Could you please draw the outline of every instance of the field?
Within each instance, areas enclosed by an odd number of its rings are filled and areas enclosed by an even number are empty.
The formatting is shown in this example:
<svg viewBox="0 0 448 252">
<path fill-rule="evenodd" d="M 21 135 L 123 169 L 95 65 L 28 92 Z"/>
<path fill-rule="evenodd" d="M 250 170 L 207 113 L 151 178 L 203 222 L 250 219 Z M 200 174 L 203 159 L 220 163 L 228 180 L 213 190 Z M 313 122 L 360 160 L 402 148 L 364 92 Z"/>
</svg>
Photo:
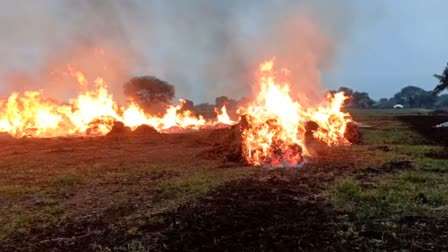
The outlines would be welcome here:
<svg viewBox="0 0 448 252">
<path fill-rule="evenodd" d="M 99 137 L 95 138 L 0 139 L 0 251 L 261 251 L 295 250 L 299 251 L 388 250 L 448 250 L 448 134 L 446 130 L 430 128 L 436 124 L 448 120 L 447 116 L 428 116 L 426 111 L 366 110 L 352 110 L 354 119 L 372 127 L 361 129 L 362 142 L 348 147 L 319 148 L 314 157 L 301 168 L 275 169 L 248 167 L 229 161 L 219 147 L 223 137 L 216 130 L 166 135 L 153 134 Z"/>
</svg>

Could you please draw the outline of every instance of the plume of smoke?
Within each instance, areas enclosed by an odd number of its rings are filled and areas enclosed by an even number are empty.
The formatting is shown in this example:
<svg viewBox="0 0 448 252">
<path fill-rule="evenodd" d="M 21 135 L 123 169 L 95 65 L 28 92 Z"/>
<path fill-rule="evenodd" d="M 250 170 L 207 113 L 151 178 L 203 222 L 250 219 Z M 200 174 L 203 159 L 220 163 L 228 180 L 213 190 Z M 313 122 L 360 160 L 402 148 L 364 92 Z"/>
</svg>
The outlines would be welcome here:
<svg viewBox="0 0 448 252">
<path fill-rule="evenodd" d="M 197 0 L 195 1 L 159 1 L 153 13 L 155 27 L 153 44 L 158 48 L 157 55 L 151 55 L 151 60 L 158 66 L 159 74 L 177 84 L 179 93 L 192 96 L 197 100 L 205 100 L 217 95 L 235 96 L 248 94 L 254 81 L 253 75 L 259 63 L 274 56 L 280 64 L 289 68 L 293 74 L 294 92 L 299 92 L 312 99 L 318 95 L 321 71 L 330 66 L 338 45 L 346 35 L 349 13 L 349 2 L 329 3 L 325 1 L 217 1 Z"/>
<path fill-rule="evenodd" d="M 22 91 L 32 89 L 43 89 L 46 95 L 65 99 L 76 96 L 78 85 L 74 79 L 67 74 L 67 64 L 84 73 L 88 79 L 92 81 L 98 77 L 104 78 L 117 97 L 122 96 L 122 85 L 130 76 L 137 66 L 143 66 L 142 54 L 137 50 L 150 40 L 149 17 L 145 16 L 139 1 L 112 1 L 90 0 L 68 1 L 44 0 L 32 1 L 20 0 L 13 2 L 1 2 L 0 29 L 6 32 L 0 46 L 0 54 L 4 55 L 0 60 L 4 67 L 1 71 L 3 87 L 1 91 Z"/>
<path fill-rule="evenodd" d="M 349 2 L 340 1 L 336 3 L 325 1 L 254 0 L 242 1 L 237 0 L 221 1 L 200 0 L 190 1 L 174 0 L 170 1 L 156 0 L 149 1 L 137 0 L 120 1 L 84 0 L 42 0 L 32 1 L 21 0 L 13 2 L 0 2 L 0 28 L 5 32 L 0 47 L 3 79 L 7 79 L 6 91 L 44 88 L 47 94 L 65 98 L 72 97 L 77 88 L 72 79 L 57 74 L 69 64 L 86 73 L 88 78 L 103 77 L 110 86 L 115 96 L 122 96 L 122 84 L 131 76 L 137 74 L 153 74 L 175 85 L 178 96 L 191 98 L 197 101 L 210 101 L 216 96 L 225 95 L 236 98 L 250 93 L 254 70 L 260 62 L 275 56 L 279 63 L 289 68 L 293 74 L 294 92 L 313 97 L 318 89 L 321 71 L 330 66 L 338 45 L 346 35 L 349 13 Z M 104 55 L 100 56 L 96 54 L 98 48 L 104 49 Z"/>
</svg>

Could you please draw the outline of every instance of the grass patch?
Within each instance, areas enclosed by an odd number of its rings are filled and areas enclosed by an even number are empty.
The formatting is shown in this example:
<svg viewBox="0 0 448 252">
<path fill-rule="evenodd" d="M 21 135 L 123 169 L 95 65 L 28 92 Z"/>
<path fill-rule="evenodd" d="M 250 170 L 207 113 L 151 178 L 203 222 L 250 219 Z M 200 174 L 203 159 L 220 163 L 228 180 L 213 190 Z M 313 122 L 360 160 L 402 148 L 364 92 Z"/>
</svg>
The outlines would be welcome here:
<svg viewBox="0 0 448 252">
<path fill-rule="evenodd" d="M 424 115 L 428 114 L 428 110 L 422 109 L 364 109 L 348 108 L 347 110 L 352 116 L 355 120 L 362 121 L 366 121 L 389 120 L 393 120 L 393 117 L 401 115 Z"/>
<path fill-rule="evenodd" d="M 338 208 L 344 211 L 352 212 L 358 219 L 371 218 L 382 218 L 394 216 L 417 215 L 433 216 L 446 215 L 448 211 L 448 175 L 441 176 L 427 171 L 404 171 L 394 175 L 390 175 L 376 179 L 376 187 L 364 187 L 361 182 L 351 178 L 347 178 L 338 182 L 332 190 L 330 195 L 333 201 Z"/>
<path fill-rule="evenodd" d="M 420 142 L 428 142 L 421 135 L 414 131 L 410 129 L 397 129 L 370 129 L 362 131 L 362 140 L 363 144 L 371 145 L 372 144 L 412 144 Z"/>
<path fill-rule="evenodd" d="M 331 200 L 336 208 L 348 214 L 338 234 L 342 241 L 361 241 L 372 248 L 388 248 L 391 242 L 397 242 L 404 246 L 413 247 L 413 242 L 402 236 L 413 230 L 424 230 L 424 227 L 416 226 L 403 231 L 403 223 L 414 225 L 414 220 L 424 220 L 424 225 L 437 225 L 448 217 L 448 159 L 438 158 L 437 154 L 446 151 L 443 146 L 431 145 L 432 142 L 405 125 L 398 123 L 394 117 L 399 114 L 391 114 L 383 113 L 372 117 L 376 118 L 368 122 L 375 127 L 371 129 L 362 129 L 363 137 L 363 144 L 359 146 L 366 149 L 362 156 L 377 157 L 381 157 L 383 163 L 408 160 L 412 162 L 413 169 L 400 169 L 392 171 L 385 171 L 381 165 L 372 170 L 367 169 L 364 174 L 341 179 L 331 188 L 326 192 L 326 196 Z M 369 120 L 369 113 L 376 113 L 372 111 L 362 111 L 361 118 Z M 387 150 L 379 149 L 383 145 L 387 145 Z M 433 159 L 429 154 L 436 153 Z M 354 114 L 355 121 L 359 114 Z"/>
<path fill-rule="evenodd" d="M 394 145 L 392 149 L 394 153 L 406 155 L 413 159 L 419 160 L 420 159 L 425 158 L 425 154 L 429 152 L 439 152 L 444 150 L 444 146 L 426 145 Z"/>
<path fill-rule="evenodd" d="M 236 179 L 248 174 L 251 170 L 246 167 L 235 169 L 229 169 L 217 171 L 203 171 L 195 173 L 194 175 L 177 178 L 173 180 L 162 181 L 157 187 L 160 192 L 161 203 L 156 208 L 167 208 L 172 209 L 184 203 L 191 202 L 200 197 L 205 195 L 210 191 L 222 185 L 226 182 Z"/>
<path fill-rule="evenodd" d="M 12 209 L 13 215 L 6 219 L 2 219 L 0 230 L 0 239 L 4 239 L 11 236 L 16 236 L 27 235 L 33 230 L 43 230 L 48 227 L 56 224 L 61 221 L 65 218 L 64 211 L 58 200 L 52 197 L 45 199 L 42 203 L 44 205 L 36 209 L 25 209 L 18 207 Z"/>
<path fill-rule="evenodd" d="M 51 185 L 51 187 L 56 188 L 63 188 L 67 186 L 71 186 L 82 183 L 82 179 L 80 176 L 74 175 L 62 175 L 57 177 L 56 177 L 52 180 Z"/>
<path fill-rule="evenodd" d="M 21 197 L 34 193 L 38 192 L 41 189 L 38 187 L 29 186 L 19 185 L 2 185 L 4 186 L 0 186 L 0 195 L 10 196 L 15 197 Z"/>
<path fill-rule="evenodd" d="M 438 159 L 426 158 L 422 158 L 417 161 L 422 170 L 427 170 L 425 171 L 440 173 L 444 173 L 448 172 L 448 160 Z"/>
</svg>

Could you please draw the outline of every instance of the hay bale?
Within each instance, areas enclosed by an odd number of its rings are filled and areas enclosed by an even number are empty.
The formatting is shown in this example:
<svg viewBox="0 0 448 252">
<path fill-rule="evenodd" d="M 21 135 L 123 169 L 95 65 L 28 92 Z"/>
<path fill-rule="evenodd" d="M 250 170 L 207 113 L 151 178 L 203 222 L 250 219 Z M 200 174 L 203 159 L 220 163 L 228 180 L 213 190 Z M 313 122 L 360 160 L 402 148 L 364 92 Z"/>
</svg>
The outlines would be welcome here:
<svg viewBox="0 0 448 252">
<path fill-rule="evenodd" d="M 347 125 L 346 130 L 344 134 L 344 136 L 350 143 L 357 144 L 361 143 L 361 138 L 362 136 L 360 131 L 358 125 L 352 122 L 349 122 Z"/>
<path fill-rule="evenodd" d="M 10 141 L 14 139 L 14 137 L 7 132 L 0 132 L 0 141 Z"/>
<path fill-rule="evenodd" d="M 134 135 L 142 136 L 159 135 L 159 132 L 154 128 L 148 125 L 141 125 L 137 127 L 133 132 Z"/>
<path fill-rule="evenodd" d="M 240 123 L 226 128 L 216 129 L 212 131 L 208 135 L 204 140 L 211 143 L 212 147 L 209 149 L 201 153 L 200 156 L 210 159 L 219 159 L 225 162 L 245 163 L 242 150 L 242 142 L 241 135 L 242 129 L 247 121 L 243 117 Z"/>
<path fill-rule="evenodd" d="M 106 134 L 108 135 L 106 136 L 122 136 L 131 134 L 132 132 L 131 128 L 128 127 L 123 124 L 122 122 L 116 121 L 113 126 L 110 132 Z"/>
<path fill-rule="evenodd" d="M 319 126 L 316 122 L 312 121 L 308 121 L 307 123 L 306 121 L 305 128 L 305 129 L 307 132 L 312 131 L 316 131 L 319 127 Z"/>
<path fill-rule="evenodd" d="M 308 121 L 305 125 L 305 130 L 306 130 L 304 135 L 305 137 L 305 143 L 308 147 L 309 146 L 315 143 L 314 133 L 317 129 L 318 131 L 319 126 L 316 122 L 312 121 Z"/>
</svg>

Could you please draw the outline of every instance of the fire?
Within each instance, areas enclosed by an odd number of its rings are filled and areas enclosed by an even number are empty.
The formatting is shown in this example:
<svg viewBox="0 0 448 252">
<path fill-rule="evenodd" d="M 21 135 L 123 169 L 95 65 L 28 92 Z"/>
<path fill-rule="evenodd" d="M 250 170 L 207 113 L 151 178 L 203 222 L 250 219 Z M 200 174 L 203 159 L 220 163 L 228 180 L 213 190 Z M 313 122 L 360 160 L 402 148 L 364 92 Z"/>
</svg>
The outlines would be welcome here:
<svg viewBox="0 0 448 252">
<path fill-rule="evenodd" d="M 7 132 L 16 137 L 30 136 L 35 137 L 78 136 L 89 135 L 94 136 L 107 134 L 112 128 L 115 121 L 120 121 L 132 129 L 144 124 L 149 125 L 160 131 L 167 131 L 171 132 L 186 129 L 198 129 L 209 126 L 213 126 L 219 123 L 234 124 L 229 118 L 224 107 L 218 114 L 219 121 L 207 121 L 203 117 L 183 108 L 185 101 L 180 99 L 180 104 L 167 107 L 164 116 L 147 115 L 138 105 L 132 102 L 126 106 L 119 107 L 110 93 L 103 79 L 97 78 L 94 82 L 92 87 L 83 73 L 68 65 L 69 74 L 78 81 L 82 92 L 75 98 L 70 100 L 68 104 L 61 104 L 44 98 L 42 91 L 27 91 L 22 94 L 16 93 L 11 94 L 6 100 L 0 100 L 0 132 Z"/>
<path fill-rule="evenodd" d="M 110 132 L 115 122 L 120 121 L 126 126 L 134 129 L 141 125 L 149 125 L 161 132 L 176 132 L 187 129 L 198 129 L 237 124 L 229 116 L 225 105 L 220 108 L 215 108 L 216 120 L 207 120 L 202 116 L 184 108 L 187 102 L 181 99 L 179 105 L 169 105 L 162 116 L 158 116 L 145 113 L 143 109 L 133 102 L 123 106 L 118 106 L 103 79 L 98 78 L 91 84 L 83 73 L 68 65 L 69 74 L 80 84 L 80 94 L 66 104 L 60 104 L 53 100 L 46 99 L 42 91 L 29 91 L 22 93 L 13 93 L 5 100 L 0 100 L 0 132 L 7 132 L 16 137 L 28 136 L 35 137 L 80 136 L 93 136 L 104 135 Z M 240 115 L 245 115 L 247 125 L 243 127 L 242 136 L 243 155 L 249 164 L 274 167 L 283 166 L 296 166 L 304 162 L 304 157 L 311 155 L 305 143 L 306 124 L 313 121 L 317 126 L 313 133 L 314 138 L 331 145 L 345 145 L 350 144 L 344 137 L 347 125 L 351 119 L 350 115 L 340 111 L 347 97 L 342 93 L 331 94 L 316 106 L 309 106 L 304 100 L 291 98 L 291 86 L 286 77 L 290 74 L 289 70 L 284 68 L 278 71 L 274 70 L 274 59 L 259 65 L 259 92 L 254 100 L 237 111 Z"/>
<path fill-rule="evenodd" d="M 314 133 L 314 137 L 323 141 L 329 145 L 344 144 L 350 144 L 344 137 L 346 126 L 350 119 L 348 114 L 341 112 L 341 108 L 346 97 L 341 93 L 330 96 L 315 108 L 306 107 L 299 101 L 294 101 L 290 94 L 290 85 L 287 81 L 281 82 L 277 81 L 276 77 L 279 73 L 274 70 L 274 59 L 261 64 L 259 70 L 260 76 L 259 80 L 260 91 L 254 101 L 246 107 L 240 108 L 239 112 L 246 115 L 248 127 L 244 129 L 242 134 L 243 148 L 243 154 L 249 164 L 274 167 L 283 166 L 296 166 L 304 161 L 304 157 L 309 155 L 305 142 L 306 123 L 313 120 L 319 127 Z"/>
<path fill-rule="evenodd" d="M 8 132 L 13 135 L 22 135 L 26 134 L 45 135 L 47 130 L 57 130 L 58 125 L 62 121 L 62 117 L 58 113 L 53 106 L 52 102 L 42 98 L 40 92 L 34 91 L 28 91 L 22 95 L 18 93 L 12 93 L 6 102 L 0 103 L 1 114 L 0 121 L 0 130 Z"/>
<path fill-rule="evenodd" d="M 87 81 L 85 76 L 82 72 L 75 70 L 70 64 L 66 66 L 68 70 L 70 75 L 76 78 L 77 82 L 80 84 L 81 88 L 82 88 L 86 87 L 87 83 Z"/>
<path fill-rule="evenodd" d="M 218 123 L 224 124 L 227 125 L 232 125 L 238 122 L 231 120 L 227 112 L 227 109 L 225 105 L 223 105 L 221 109 L 214 108 L 217 115 L 217 119 Z"/>
</svg>

